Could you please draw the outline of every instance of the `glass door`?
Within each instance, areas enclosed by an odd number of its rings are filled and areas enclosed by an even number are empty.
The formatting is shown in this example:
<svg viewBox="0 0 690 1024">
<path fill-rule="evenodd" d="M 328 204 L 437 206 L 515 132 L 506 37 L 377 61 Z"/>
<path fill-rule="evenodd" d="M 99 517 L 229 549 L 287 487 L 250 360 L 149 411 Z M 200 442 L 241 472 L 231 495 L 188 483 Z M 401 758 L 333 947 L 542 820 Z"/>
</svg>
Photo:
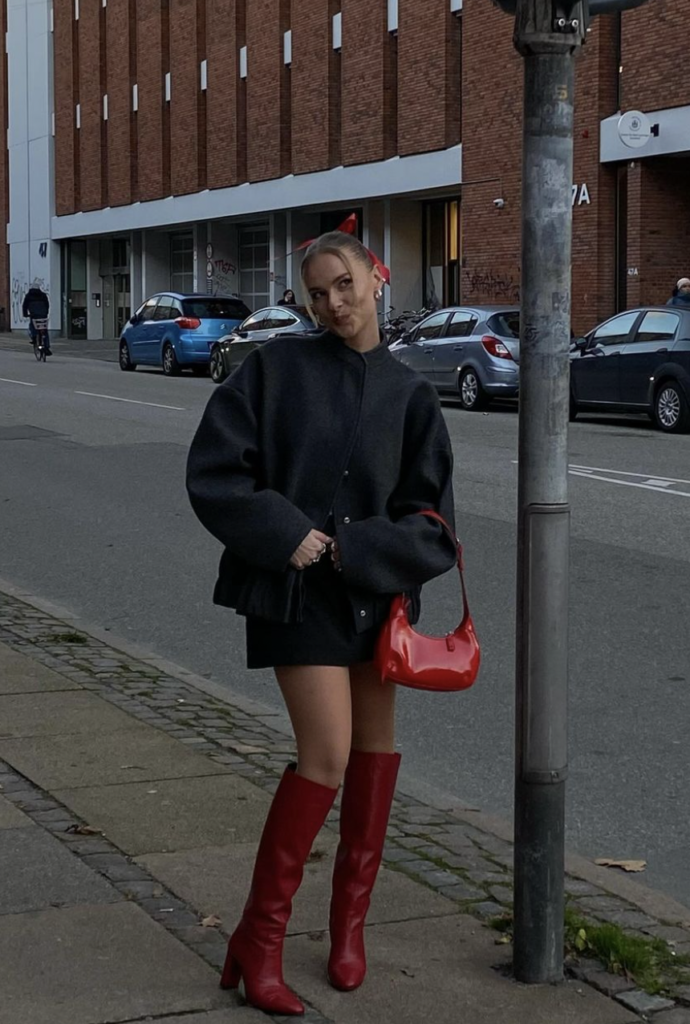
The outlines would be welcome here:
<svg viewBox="0 0 690 1024">
<path fill-rule="evenodd" d="M 67 259 L 68 281 L 67 295 L 68 315 L 67 332 L 69 337 L 78 339 L 87 337 L 87 263 L 86 242 L 82 240 L 73 240 L 68 243 L 68 255 Z"/>
<path fill-rule="evenodd" d="M 131 299 L 130 274 L 115 274 L 114 279 L 116 326 L 117 337 L 120 336 L 131 315 Z"/>
</svg>

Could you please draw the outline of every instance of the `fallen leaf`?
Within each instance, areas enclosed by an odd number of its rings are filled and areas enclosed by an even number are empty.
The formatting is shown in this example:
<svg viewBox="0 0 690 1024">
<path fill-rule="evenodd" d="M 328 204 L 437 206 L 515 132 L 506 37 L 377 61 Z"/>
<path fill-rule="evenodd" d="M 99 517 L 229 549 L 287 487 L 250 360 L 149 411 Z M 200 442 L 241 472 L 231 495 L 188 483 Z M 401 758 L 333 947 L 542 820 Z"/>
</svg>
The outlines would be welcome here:
<svg viewBox="0 0 690 1024">
<path fill-rule="evenodd" d="M 402 970 L 401 968 L 401 973 L 407 977 L 411 978 L 415 978 L 415 974 L 403 968 Z"/>
<path fill-rule="evenodd" d="M 88 825 L 77 824 L 79 825 L 73 825 L 67 828 L 65 832 L 81 835 L 98 835 L 102 836 L 106 833 L 99 829 Z"/>
<path fill-rule="evenodd" d="M 594 863 L 599 866 L 610 867 L 617 867 L 627 872 L 636 873 L 644 871 L 648 863 L 643 860 L 620 860 L 604 858 L 598 858 Z"/>
<path fill-rule="evenodd" d="M 209 928 L 215 928 L 220 926 L 222 922 L 220 918 L 215 915 L 211 915 L 201 920 L 202 927 Z"/>
</svg>

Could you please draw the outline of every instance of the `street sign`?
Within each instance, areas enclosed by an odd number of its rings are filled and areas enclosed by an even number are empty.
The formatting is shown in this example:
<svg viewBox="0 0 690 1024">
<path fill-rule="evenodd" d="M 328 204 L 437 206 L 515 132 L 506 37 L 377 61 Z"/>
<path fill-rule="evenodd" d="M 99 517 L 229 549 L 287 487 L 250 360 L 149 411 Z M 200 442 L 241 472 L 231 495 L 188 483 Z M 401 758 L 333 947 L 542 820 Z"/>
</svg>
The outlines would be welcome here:
<svg viewBox="0 0 690 1024">
<path fill-rule="evenodd" d="M 649 117 L 641 111 L 630 111 L 620 117 L 617 127 L 620 140 L 628 147 L 634 149 L 643 148 L 648 142 L 652 134 L 652 126 Z"/>
</svg>

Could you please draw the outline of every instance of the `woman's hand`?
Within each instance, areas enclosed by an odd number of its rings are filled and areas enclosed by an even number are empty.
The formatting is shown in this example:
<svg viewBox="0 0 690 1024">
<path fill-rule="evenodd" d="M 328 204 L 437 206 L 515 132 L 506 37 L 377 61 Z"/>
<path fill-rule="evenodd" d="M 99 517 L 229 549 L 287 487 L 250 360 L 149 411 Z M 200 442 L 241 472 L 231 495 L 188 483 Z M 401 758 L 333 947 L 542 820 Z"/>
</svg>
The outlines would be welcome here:
<svg viewBox="0 0 690 1024">
<path fill-rule="evenodd" d="M 294 553 L 290 560 L 290 564 L 297 570 L 303 570 L 312 564 L 316 564 L 326 552 L 328 547 L 332 542 L 332 538 L 318 530 L 312 529 Z"/>
</svg>

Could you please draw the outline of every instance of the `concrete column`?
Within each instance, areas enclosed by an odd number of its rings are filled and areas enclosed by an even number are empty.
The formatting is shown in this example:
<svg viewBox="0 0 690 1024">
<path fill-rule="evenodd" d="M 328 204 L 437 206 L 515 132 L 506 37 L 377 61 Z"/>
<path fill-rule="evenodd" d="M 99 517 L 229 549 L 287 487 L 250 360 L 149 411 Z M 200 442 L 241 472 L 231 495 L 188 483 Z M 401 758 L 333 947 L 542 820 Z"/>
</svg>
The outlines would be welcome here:
<svg viewBox="0 0 690 1024">
<path fill-rule="evenodd" d="M 143 281 L 142 232 L 138 231 L 134 231 L 131 235 L 130 260 L 131 304 L 132 312 L 136 311 L 146 298 L 144 294 Z"/>
<path fill-rule="evenodd" d="M 61 325 L 61 300 L 60 247 L 51 241 L 51 220 L 54 212 L 52 113 L 54 108 L 52 74 L 52 41 L 49 18 L 50 0 L 16 0 L 7 7 L 7 32 L 9 116 L 8 138 L 10 211 L 7 237 L 9 248 L 11 304 L 7 319 L 12 328 L 21 329 L 27 325 L 21 310 L 24 295 L 32 283 L 40 286 L 51 298 L 50 330 L 57 333 Z"/>
<path fill-rule="evenodd" d="M 87 340 L 102 340 L 104 336 L 104 323 L 105 297 L 104 280 L 101 276 L 101 242 L 97 239 L 87 239 L 87 260 L 86 264 Z M 98 299 L 93 297 L 98 295 Z"/>
<path fill-rule="evenodd" d="M 144 299 L 157 292 L 166 290 L 170 288 L 170 246 L 169 235 L 163 231 L 146 230 L 142 234 L 142 283 Z"/>
<path fill-rule="evenodd" d="M 271 216 L 270 239 L 270 257 L 271 263 L 270 286 L 271 302 L 274 303 L 278 301 L 287 287 L 287 234 L 286 215 L 282 212 L 276 212 Z"/>
<path fill-rule="evenodd" d="M 421 308 L 423 298 L 422 202 L 395 199 L 388 204 L 389 208 L 387 230 L 384 223 L 384 249 L 388 250 L 385 260 L 391 271 L 391 284 L 389 304 L 394 306 L 396 314 L 401 314 L 404 310 Z"/>
</svg>

